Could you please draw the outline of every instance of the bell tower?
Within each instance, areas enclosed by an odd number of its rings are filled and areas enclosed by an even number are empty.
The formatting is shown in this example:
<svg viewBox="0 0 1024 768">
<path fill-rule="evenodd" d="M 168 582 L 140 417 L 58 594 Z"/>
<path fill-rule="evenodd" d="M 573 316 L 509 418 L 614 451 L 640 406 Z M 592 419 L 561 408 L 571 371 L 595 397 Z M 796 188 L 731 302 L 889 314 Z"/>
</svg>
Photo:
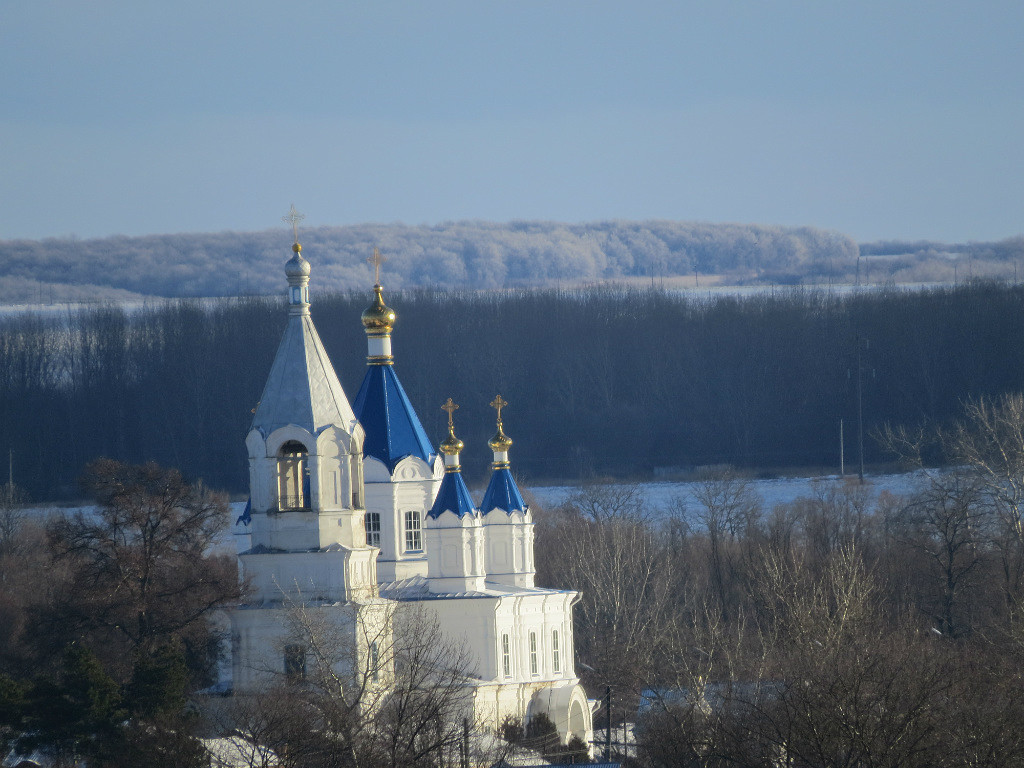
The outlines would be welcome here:
<svg viewBox="0 0 1024 768">
<path fill-rule="evenodd" d="M 376 586 L 375 550 L 367 547 L 364 523 L 363 434 L 310 316 L 309 283 L 311 268 L 297 239 L 297 223 L 303 217 L 293 208 L 284 221 L 292 223 L 296 235 L 291 258 L 284 267 L 288 285 L 288 321 L 246 440 L 249 456 L 252 532 L 252 548 L 242 556 L 243 566 L 263 599 L 279 598 L 281 591 L 307 591 L 313 583 L 329 598 L 342 601 Z M 343 555 L 344 565 L 327 563 Z M 328 578 L 317 582 L 322 572 Z"/>
</svg>

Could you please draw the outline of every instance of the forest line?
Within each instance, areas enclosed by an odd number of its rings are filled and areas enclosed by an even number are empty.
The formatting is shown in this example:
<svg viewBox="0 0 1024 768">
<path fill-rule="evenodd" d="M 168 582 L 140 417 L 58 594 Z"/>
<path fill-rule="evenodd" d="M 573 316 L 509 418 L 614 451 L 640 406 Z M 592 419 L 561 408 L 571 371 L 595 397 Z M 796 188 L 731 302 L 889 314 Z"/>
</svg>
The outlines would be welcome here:
<svg viewBox="0 0 1024 768">
<path fill-rule="evenodd" d="M 377 246 L 387 259 L 387 285 L 393 289 L 430 288 L 489 290 L 523 287 L 551 287 L 677 279 L 704 285 L 721 280 L 729 284 L 884 284 L 888 282 L 955 282 L 977 278 L 1016 279 L 1019 265 L 1024 271 L 1024 236 L 991 243 L 880 242 L 860 245 L 842 233 L 806 227 L 675 221 L 609 221 L 578 224 L 538 221 L 493 222 L 463 221 L 433 225 L 374 224 L 309 228 L 300 233 L 305 252 L 315 267 L 320 290 L 339 291 L 372 284 L 372 268 L 365 261 Z M 281 230 L 257 232 L 193 233 L 88 239 L 0 240 L 0 301 L 19 304 L 52 302 L 141 299 L 147 297 L 215 297 L 277 294 L 280 261 L 290 242 Z"/>
<path fill-rule="evenodd" d="M 461 406 L 457 430 L 466 445 L 462 463 L 469 481 L 486 477 L 494 414 L 486 405 L 499 391 L 509 404 L 504 429 L 515 441 L 510 460 L 524 482 L 595 477 L 650 477 L 657 467 L 689 468 L 721 464 L 757 469 L 838 465 L 840 419 L 844 420 L 847 461 L 855 455 L 857 339 L 861 339 L 864 422 L 868 434 L 885 423 L 908 425 L 953 419 L 965 399 L 1020 391 L 1024 377 L 1024 287 L 977 282 L 953 288 L 918 291 L 876 290 L 844 294 L 796 290 L 751 296 L 699 299 L 655 289 L 625 291 L 385 292 L 399 316 L 393 337 L 397 371 L 432 440 L 444 438 L 446 420 L 438 405 L 451 395 Z M 11 457 L 13 479 L 37 501 L 77 497 L 76 478 L 85 464 L 101 455 L 135 463 L 152 460 L 235 494 L 244 494 L 247 481 L 244 439 L 286 320 L 282 301 L 255 297 L 211 304 L 185 300 L 129 312 L 115 305 L 79 310 L 65 317 L 29 314 L 0 318 L 0 456 Z M 370 298 L 362 293 L 314 296 L 313 317 L 349 398 L 354 397 L 365 370 L 365 337 L 358 317 Z M 869 438 L 864 442 L 869 463 L 886 457 Z"/>
</svg>

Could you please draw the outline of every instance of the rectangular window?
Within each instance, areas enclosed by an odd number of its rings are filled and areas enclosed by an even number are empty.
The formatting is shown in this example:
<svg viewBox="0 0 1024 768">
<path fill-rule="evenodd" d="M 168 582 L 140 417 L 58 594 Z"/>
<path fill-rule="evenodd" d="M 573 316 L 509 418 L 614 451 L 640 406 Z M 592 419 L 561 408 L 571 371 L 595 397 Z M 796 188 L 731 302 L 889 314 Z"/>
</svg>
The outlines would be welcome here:
<svg viewBox="0 0 1024 768">
<path fill-rule="evenodd" d="M 284 649 L 284 671 L 287 679 L 291 682 L 296 682 L 305 680 L 306 676 L 306 649 L 301 645 L 286 645 Z"/>
<path fill-rule="evenodd" d="M 379 678 L 379 650 L 377 642 L 371 642 L 369 650 L 370 677 L 373 682 L 377 682 Z"/>
<path fill-rule="evenodd" d="M 379 548 L 381 535 L 381 518 L 379 512 L 367 512 L 365 516 L 366 544 L 370 546 Z"/>
<path fill-rule="evenodd" d="M 407 511 L 405 514 L 405 552 L 422 551 L 422 541 L 420 511 Z"/>
<path fill-rule="evenodd" d="M 503 674 L 506 679 L 512 676 L 511 669 L 511 662 L 510 639 L 508 634 L 502 634 L 502 658 Z"/>
<path fill-rule="evenodd" d="M 560 674 L 560 662 L 559 639 L 559 635 L 557 630 L 552 631 L 552 660 L 553 664 L 552 669 L 555 674 Z"/>
<path fill-rule="evenodd" d="M 536 633 L 531 632 L 529 636 L 530 652 L 530 671 L 532 676 L 536 676 L 539 674 L 538 669 L 537 640 Z"/>
</svg>

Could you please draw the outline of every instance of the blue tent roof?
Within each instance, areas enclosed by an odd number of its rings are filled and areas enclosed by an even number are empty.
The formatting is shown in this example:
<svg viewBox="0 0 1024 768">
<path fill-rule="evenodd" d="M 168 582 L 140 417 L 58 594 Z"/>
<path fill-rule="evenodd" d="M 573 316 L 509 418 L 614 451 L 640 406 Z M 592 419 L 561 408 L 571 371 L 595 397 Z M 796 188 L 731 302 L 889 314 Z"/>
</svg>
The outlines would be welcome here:
<svg viewBox="0 0 1024 768">
<path fill-rule="evenodd" d="M 443 479 L 437 496 L 431 509 L 428 513 L 428 517 L 437 518 L 446 511 L 452 511 L 459 519 L 468 514 L 475 514 L 475 505 L 460 472 L 446 472 Z"/>
<path fill-rule="evenodd" d="M 370 365 L 353 404 L 354 414 L 365 430 L 364 455 L 373 457 L 383 462 L 391 472 L 400 460 L 408 456 L 417 456 L 430 465 L 436 453 L 432 445 L 391 365 Z"/>
<path fill-rule="evenodd" d="M 480 510 L 485 514 L 496 508 L 508 512 L 525 510 L 526 505 L 513 478 L 509 468 L 505 467 L 493 471 L 481 505 Z"/>
</svg>

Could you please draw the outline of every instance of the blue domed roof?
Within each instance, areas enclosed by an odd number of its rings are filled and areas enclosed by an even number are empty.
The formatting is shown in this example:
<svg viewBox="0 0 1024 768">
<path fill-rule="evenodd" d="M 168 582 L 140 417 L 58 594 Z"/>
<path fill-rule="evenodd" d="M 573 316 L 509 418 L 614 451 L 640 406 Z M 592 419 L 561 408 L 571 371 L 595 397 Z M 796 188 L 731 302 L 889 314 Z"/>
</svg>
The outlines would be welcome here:
<svg viewBox="0 0 1024 768">
<path fill-rule="evenodd" d="M 502 467 L 493 471 L 480 508 L 485 515 L 494 509 L 500 509 L 508 513 L 515 511 L 524 511 L 527 506 L 524 501 L 508 467 Z"/>
<path fill-rule="evenodd" d="M 439 491 L 432 507 L 428 513 L 428 517 L 437 519 L 446 511 L 452 511 L 459 519 L 468 514 L 473 515 L 476 511 L 474 503 L 460 472 L 445 472 Z"/>
<path fill-rule="evenodd" d="M 437 454 L 415 412 L 409 399 L 391 365 L 370 365 L 353 404 L 354 414 L 365 430 L 364 455 L 378 459 L 393 472 L 397 463 L 407 456 L 417 456 L 430 466 Z"/>
</svg>

